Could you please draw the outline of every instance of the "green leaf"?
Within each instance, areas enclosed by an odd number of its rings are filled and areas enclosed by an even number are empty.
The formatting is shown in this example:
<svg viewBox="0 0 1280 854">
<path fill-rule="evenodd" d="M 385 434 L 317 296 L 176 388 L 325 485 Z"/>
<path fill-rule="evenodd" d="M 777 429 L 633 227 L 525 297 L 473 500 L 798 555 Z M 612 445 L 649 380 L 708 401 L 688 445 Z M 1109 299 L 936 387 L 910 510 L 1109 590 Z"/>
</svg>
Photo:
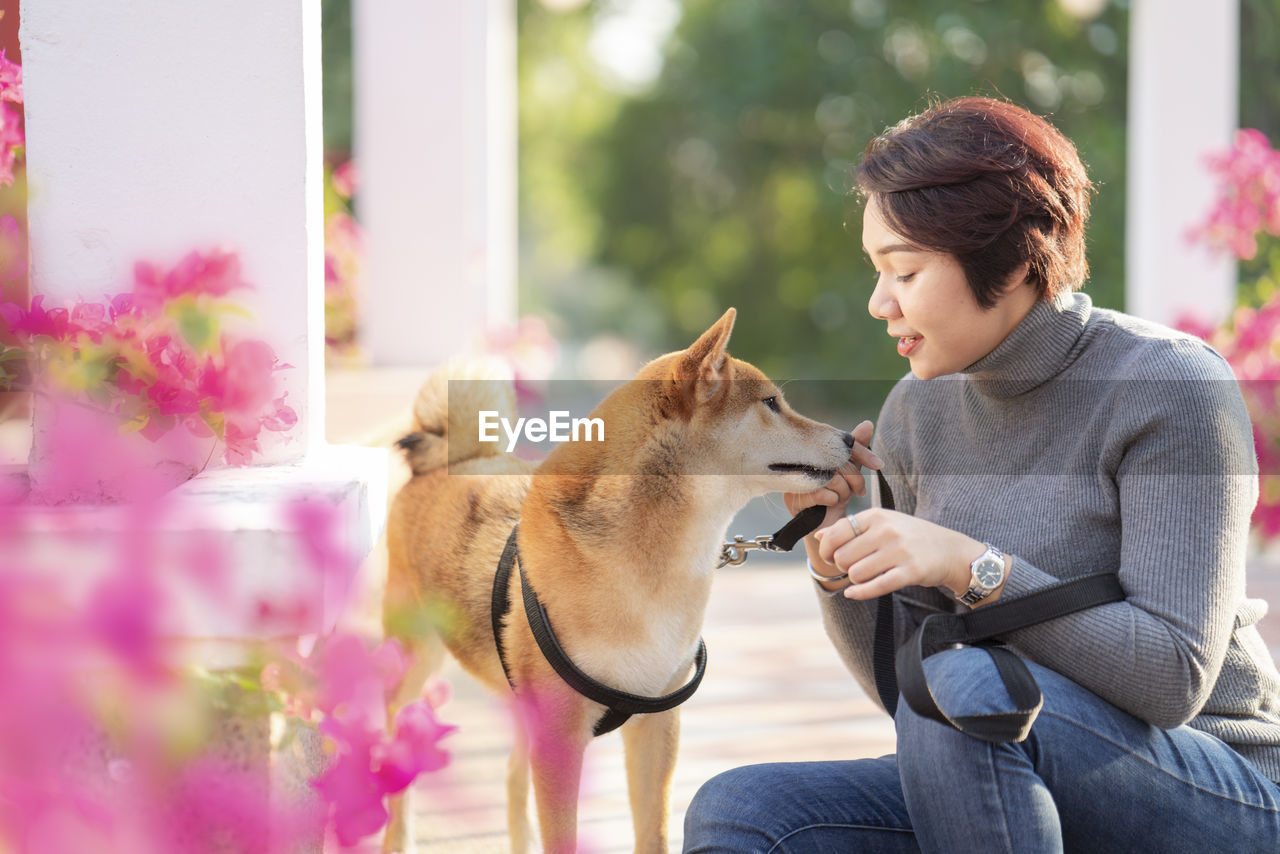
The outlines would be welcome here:
<svg viewBox="0 0 1280 854">
<path fill-rule="evenodd" d="M 177 317 L 180 333 L 185 341 L 195 350 L 202 353 L 210 350 L 217 336 L 218 324 L 212 314 L 195 305 L 181 307 Z"/>
</svg>

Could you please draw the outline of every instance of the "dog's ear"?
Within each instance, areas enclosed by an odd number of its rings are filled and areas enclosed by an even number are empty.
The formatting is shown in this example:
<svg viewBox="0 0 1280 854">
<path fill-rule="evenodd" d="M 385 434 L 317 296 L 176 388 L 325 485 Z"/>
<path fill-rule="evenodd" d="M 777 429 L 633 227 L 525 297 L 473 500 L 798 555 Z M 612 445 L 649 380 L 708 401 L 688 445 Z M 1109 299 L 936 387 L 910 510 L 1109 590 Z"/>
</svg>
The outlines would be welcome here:
<svg viewBox="0 0 1280 854">
<path fill-rule="evenodd" d="M 736 309 L 730 307 L 722 317 L 705 332 L 686 350 L 677 369 L 681 380 L 685 397 L 694 406 L 701 405 L 712 399 L 723 390 L 731 379 L 731 368 L 726 350 L 736 316 Z"/>
</svg>

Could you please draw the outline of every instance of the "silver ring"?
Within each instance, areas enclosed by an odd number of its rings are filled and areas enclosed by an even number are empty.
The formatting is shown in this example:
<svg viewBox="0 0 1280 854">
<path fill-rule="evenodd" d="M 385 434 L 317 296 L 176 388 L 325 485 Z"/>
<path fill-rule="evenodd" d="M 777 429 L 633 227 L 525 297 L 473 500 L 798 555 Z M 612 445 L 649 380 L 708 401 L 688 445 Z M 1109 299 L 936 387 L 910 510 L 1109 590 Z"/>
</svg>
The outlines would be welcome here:
<svg viewBox="0 0 1280 854">
<path fill-rule="evenodd" d="M 850 514 L 845 517 L 851 524 L 855 536 L 861 535 L 862 531 L 858 522 L 852 514 Z"/>
</svg>

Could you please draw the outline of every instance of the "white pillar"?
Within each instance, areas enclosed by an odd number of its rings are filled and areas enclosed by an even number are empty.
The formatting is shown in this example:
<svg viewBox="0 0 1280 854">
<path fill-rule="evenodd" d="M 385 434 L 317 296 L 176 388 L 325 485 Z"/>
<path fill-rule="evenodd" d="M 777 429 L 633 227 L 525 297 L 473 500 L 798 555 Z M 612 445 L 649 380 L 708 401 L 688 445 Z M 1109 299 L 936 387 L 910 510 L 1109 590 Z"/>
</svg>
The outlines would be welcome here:
<svg viewBox="0 0 1280 854">
<path fill-rule="evenodd" d="M 127 290 L 138 259 L 170 266 L 188 251 L 222 245 L 238 251 L 245 278 L 258 288 L 246 297 L 262 337 L 291 368 L 279 373 L 299 418 L 287 444 L 266 448 L 262 466 L 211 469 L 172 490 L 174 513 L 151 521 L 162 541 L 188 545 L 196 535 L 226 550 L 237 605 L 270 600 L 282 591 L 309 593 L 315 606 L 268 631 L 252 613 L 238 613 L 196 588 L 175 591 L 180 601 L 166 615 L 165 632 L 184 638 L 229 640 L 235 655 L 242 639 L 325 632 L 339 619 L 356 586 L 357 563 L 372 550 L 386 517 L 387 453 L 382 449 L 324 444 L 322 148 L 320 89 L 320 0 L 221 0 L 215 3 L 138 0 L 106 4 L 69 0 L 25 0 L 21 8 L 33 292 L 57 301 Z M 112 544 L 130 535 L 131 513 L 108 505 L 46 507 L 26 513 L 33 553 L 62 549 L 68 558 L 49 562 L 54 571 L 88 576 L 114 566 Z M 287 512 L 294 501 L 325 502 L 334 540 L 352 558 L 320 581 L 299 554 L 299 543 L 313 534 Z M 41 461 L 39 424 L 30 462 L 34 487 Z M 180 589 L 191 573 L 173 572 L 165 579 Z"/>
<path fill-rule="evenodd" d="M 468 0 L 464 2 L 424 2 L 420 0 L 355 0 L 353 7 L 355 87 L 355 154 L 361 178 L 356 210 L 365 232 L 366 296 L 362 342 L 376 365 L 422 365 L 437 362 L 466 349 L 486 324 L 512 321 L 516 305 L 516 138 L 515 13 L 513 0 Z"/>
<path fill-rule="evenodd" d="M 1133 0 L 1130 15 L 1126 292 L 1126 310 L 1166 324 L 1187 310 L 1214 324 L 1227 316 L 1235 303 L 1235 262 L 1226 255 L 1212 255 L 1203 245 L 1188 245 L 1185 233 L 1208 215 L 1214 195 L 1214 184 L 1203 160 L 1205 153 L 1229 147 L 1238 119 L 1239 36 L 1239 0 Z"/>
<path fill-rule="evenodd" d="M 318 0 L 225 0 L 215 3 L 176 3 L 171 0 L 142 0 L 105 4 L 65 0 L 26 0 L 21 6 L 33 292 L 59 300 L 81 296 L 92 301 L 131 286 L 133 264 L 142 259 L 169 266 L 190 250 L 227 246 L 240 254 L 245 279 L 258 287 L 243 296 L 281 362 L 294 366 L 278 375 L 299 418 L 289 442 L 266 448 L 263 463 L 297 461 L 323 440 L 323 214 L 321 196 L 320 10 Z"/>
</svg>

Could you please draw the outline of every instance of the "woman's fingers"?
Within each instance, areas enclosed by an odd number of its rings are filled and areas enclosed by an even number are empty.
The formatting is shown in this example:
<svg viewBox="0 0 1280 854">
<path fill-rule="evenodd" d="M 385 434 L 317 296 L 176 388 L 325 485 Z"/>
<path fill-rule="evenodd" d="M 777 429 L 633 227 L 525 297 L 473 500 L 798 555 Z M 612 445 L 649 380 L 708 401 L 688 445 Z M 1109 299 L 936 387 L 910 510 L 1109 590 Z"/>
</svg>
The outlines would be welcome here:
<svg viewBox="0 0 1280 854">
<path fill-rule="evenodd" d="M 864 554 L 853 544 L 857 537 L 864 533 L 865 525 L 858 521 L 858 516 L 846 515 L 834 520 L 815 533 L 819 540 L 819 554 L 825 561 L 833 563 L 843 569 Z"/>
<path fill-rule="evenodd" d="M 909 578 L 909 574 L 903 567 L 893 567 L 864 581 L 856 581 L 844 590 L 844 594 L 847 598 L 861 600 L 873 599 L 916 583 Z"/>
<path fill-rule="evenodd" d="M 863 421 L 850 431 L 856 443 L 850 448 L 850 461 L 859 466 L 863 466 L 873 469 L 879 469 L 883 467 L 883 461 L 869 449 L 873 428 L 872 421 Z"/>
</svg>

